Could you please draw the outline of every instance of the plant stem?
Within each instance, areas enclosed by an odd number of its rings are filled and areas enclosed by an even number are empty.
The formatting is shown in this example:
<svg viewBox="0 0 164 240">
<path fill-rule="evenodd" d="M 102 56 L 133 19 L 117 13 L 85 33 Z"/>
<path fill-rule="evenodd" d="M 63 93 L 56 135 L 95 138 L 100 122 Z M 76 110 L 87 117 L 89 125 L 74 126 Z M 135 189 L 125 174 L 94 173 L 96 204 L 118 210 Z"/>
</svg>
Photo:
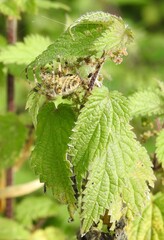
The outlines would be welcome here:
<svg viewBox="0 0 164 240">
<path fill-rule="evenodd" d="M 12 112 L 16 111 L 15 110 L 14 95 L 14 76 L 12 75 L 8 72 L 7 77 L 7 111 Z M 8 44 L 13 44 L 16 42 L 17 38 L 17 20 L 10 17 L 8 17 L 7 20 L 6 31 L 7 29 L 7 38 Z M 6 217 L 11 218 L 13 217 L 13 202 L 11 198 L 7 198 L 9 199 L 6 199 L 6 209 L 5 213 Z M 11 186 L 13 182 L 13 173 L 12 168 L 10 168 L 6 170 L 6 186 Z"/>
<path fill-rule="evenodd" d="M 34 192 L 35 191 L 41 188 L 43 188 L 44 184 L 42 183 L 37 179 L 38 180 L 34 180 L 30 182 L 17 185 L 14 186 L 14 185 L 6 187 L 5 189 L 0 190 L 0 198 L 4 199 L 7 198 L 14 198 L 22 196 L 27 195 Z"/>
<path fill-rule="evenodd" d="M 34 232 L 38 229 L 42 228 L 44 224 L 45 224 L 47 219 L 46 218 L 42 218 L 41 219 L 40 218 L 36 224 L 35 226 L 34 224 L 32 231 L 30 232 Z"/>
<path fill-rule="evenodd" d="M 156 121 L 156 126 L 158 131 L 161 131 L 162 127 L 162 125 L 159 118 L 157 118 Z"/>
</svg>

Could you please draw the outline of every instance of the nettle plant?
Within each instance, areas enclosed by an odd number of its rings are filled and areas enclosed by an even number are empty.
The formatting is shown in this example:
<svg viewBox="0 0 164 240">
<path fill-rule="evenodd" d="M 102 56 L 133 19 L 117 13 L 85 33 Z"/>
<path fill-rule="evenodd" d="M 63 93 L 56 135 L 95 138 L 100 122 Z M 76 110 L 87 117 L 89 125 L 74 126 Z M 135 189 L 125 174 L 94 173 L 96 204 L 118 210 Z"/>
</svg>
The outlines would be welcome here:
<svg viewBox="0 0 164 240">
<path fill-rule="evenodd" d="M 103 85 L 103 77 L 99 72 L 106 61 L 111 60 L 117 64 L 121 64 L 123 56 L 127 55 L 126 47 L 133 39 L 132 32 L 122 19 L 108 13 L 98 12 L 91 12 L 78 19 L 52 44 L 28 66 L 26 71 L 28 79 L 33 81 L 33 87 L 29 94 L 26 107 L 31 114 L 36 131 L 36 142 L 30 158 L 32 167 L 46 187 L 51 188 L 55 198 L 60 202 L 68 205 L 71 221 L 74 217 L 74 212 L 79 212 L 81 223 L 78 239 L 127 239 L 124 229 L 125 225 L 132 220 L 134 216 L 140 215 L 146 203 L 150 201 L 150 187 L 153 187 L 155 178 L 152 168 L 152 163 L 146 150 L 137 140 L 130 124 L 133 115 L 132 110 L 136 111 L 137 105 L 141 100 L 134 96 L 129 100 L 117 91 L 111 91 Z M 156 92 L 154 98 L 160 98 L 162 103 L 164 95 L 161 90 L 160 96 Z M 152 101 L 153 107 L 147 99 L 149 106 L 155 110 L 156 101 Z M 158 138 L 157 145 L 161 145 L 161 140 L 163 132 Z M 163 159 L 163 154 L 158 150 L 156 155 Z M 150 108 L 143 105 L 143 112 Z M 104 226 L 110 231 L 105 233 Z M 143 93 L 144 98 L 150 99 Z"/>
</svg>

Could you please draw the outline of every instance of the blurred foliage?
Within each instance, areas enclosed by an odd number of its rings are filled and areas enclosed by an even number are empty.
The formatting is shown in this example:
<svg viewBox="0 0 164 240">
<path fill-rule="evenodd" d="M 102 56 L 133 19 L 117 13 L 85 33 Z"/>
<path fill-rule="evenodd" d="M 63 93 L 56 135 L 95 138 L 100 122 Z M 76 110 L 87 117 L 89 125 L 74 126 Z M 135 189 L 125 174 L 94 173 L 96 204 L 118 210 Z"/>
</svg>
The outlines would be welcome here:
<svg viewBox="0 0 164 240">
<path fill-rule="evenodd" d="M 66 236 L 61 229 L 56 228 L 52 227 L 48 227 L 43 230 L 40 229 L 34 232 L 29 239 L 30 240 L 65 240 L 66 238 Z"/>
<path fill-rule="evenodd" d="M 45 196 L 35 197 L 37 196 L 30 196 L 32 197 L 27 197 L 23 200 L 21 202 L 17 207 L 16 210 L 16 218 L 22 225 L 28 229 L 30 229 L 33 225 L 32 223 L 37 220 L 39 219 L 51 217 L 56 215 L 57 209 L 57 204 L 54 203 L 54 200 L 51 199 Z"/>
<path fill-rule="evenodd" d="M 17 222 L 16 221 L 4 218 L 0 218 L 0 239 L 2 240 L 6 239 L 5 240 L 17 239 L 20 240 L 25 239 L 23 240 L 28 240 L 30 234 L 29 233 L 25 228 L 24 230 L 24 227 Z"/>
<path fill-rule="evenodd" d="M 1 159 L 0 166 L 0 171 L 4 168 L 11 167 L 18 156 L 19 156 L 23 146 L 27 137 L 27 130 L 24 125 L 20 122 L 17 116 L 11 113 L 8 113 L 8 114 L 1 116 L 0 117 L 0 127 L 1 131 L 0 138 L 0 147 L 1 145 L 0 152 Z"/>
<path fill-rule="evenodd" d="M 163 169 L 164 167 L 164 130 L 162 130 L 159 134 L 156 140 L 156 148 L 157 146 L 156 152 L 158 159 L 158 160 L 162 165 Z"/>
<path fill-rule="evenodd" d="M 164 94 L 162 93 L 157 89 L 154 89 L 150 90 L 140 91 L 135 93 L 131 96 L 129 98 L 129 106 L 131 110 L 132 115 L 135 116 L 139 115 L 144 116 L 148 116 L 155 115 L 164 114 Z"/>
<path fill-rule="evenodd" d="M 0 12 L 5 15 L 19 19 L 21 19 L 21 13 L 24 12 L 35 14 L 36 13 L 39 11 L 39 8 L 48 9 L 52 8 L 53 9 L 63 9 L 69 11 L 70 9 L 68 6 L 59 2 L 56 2 L 54 3 L 50 1 L 41 0 L 43 1 L 37 0 L 11 0 L 13 1 L 6 0 L 2 0 L 0 4 Z"/>
<path fill-rule="evenodd" d="M 156 86 L 157 80 L 164 81 L 164 57 L 164 33 L 163 29 L 164 19 L 164 0 L 108 0 L 72 0 L 52 1 L 30 0 L 4 0 L 0 2 L 0 12 L 5 13 L 0 15 L 0 54 L 8 65 L 0 64 L 0 114 L 6 114 L 6 84 L 5 80 L 8 70 L 16 77 L 15 86 L 16 110 L 19 115 L 19 120 L 27 125 L 32 125 L 31 120 L 25 111 L 25 104 L 29 88 L 24 74 L 25 64 L 30 62 L 39 53 L 46 48 L 50 41 L 54 41 L 66 28 L 74 20 L 85 12 L 100 10 L 121 16 L 130 26 L 135 34 L 135 38 L 134 42 L 129 49 L 129 55 L 122 64 L 118 66 L 111 62 L 107 62 L 104 67 L 102 72 L 105 77 L 104 84 L 111 90 L 117 89 L 128 96 L 138 90 L 147 90 L 148 86 L 152 89 Z M 78 229 L 78 220 L 72 223 L 67 223 L 68 215 L 66 207 L 60 205 L 52 199 L 51 195 L 48 191 L 47 198 L 54 202 L 54 217 L 48 216 L 41 229 L 37 229 L 31 234 L 19 223 L 11 220 L 7 220 L 3 218 L 0 219 L 0 240 L 23 239 L 38 240 L 48 240 L 55 239 L 56 235 L 60 236 L 55 240 L 72 239 Z M 151 156 L 154 155 L 156 135 L 152 135 L 146 142 L 142 137 L 145 131 L 151 131 L 151 124 L 154 124 L 154 118 L 149 119 L 147 125 L 142 124 L 148 121 L 146 117 L 133 120 L 134 129 L 140 141 L 144 141 L 144 144 Z M 14 52 L 14 46 L 10 47 L 6 47 L 6 14 L 19 19 L 18 26 L 18 43 L 20 47 L 20 52 Z M 29 181 L 35 178 L 31 171 L 28 161 L 25 161 L 15 174 L 15 183 L 20 183 Z M 41 197 L 42 199 L 40 208 L 44 208 L 44 204 L 47 200 L 43 197 L 43 191 L 39 191 L 31 195 L 31 199 Z M 25 196 L 15 200 L 16 212 L 27 202 Z M 38 224 L 38 219 L 33 217 L 33 215 L 27 215 L 29 221 L 34 227 Z M 30 204 L 25 206 L 21 212 L 23 215 L 23 210 L 34 211 L 33 199 Z M 154 191 L 162 189 L 162 180 L 156 182 L 157 183 Z M 11 48 L 15 57 L 12 61 L 7 51 Z M 159 198 L 154 198 L 151 206 L 145 214 L 153 208 L 153 204 L 156 204 Z M 26 45 L 27 40 L 31 41 L 31 50 L 27 50 Z M 13 140 L 16 136 L 11 133 L 7 140 Z M 160 142 L 160 134 L 157 141 L 157 146 L 162 146 Z M 37 41 L 32 39 L 34 34 L 38 36 Z M 157 179 L 161 178 L 162 174 L 158 172 Z M 160 148 L 156 154 L 162 156 Z M 42 212 L 36 216 L 44 216 Z M 19 151 L 19 145 L 18 150 L 15 154 L 18 155 Z M 144 223 L 148 220 L 142 219 Z M 18 221 L 22 217 L 17 217 Z M 6 61 L 4 56 L 6 52 Z M 9 230 L 6 231 L 6 225 Z M 11 135 L 13 139 L 9 139 Z M 4 135 L 3 139 L 7 138 Z M 30 196 L 27 201 L 30 201 Z"/>
</svg>

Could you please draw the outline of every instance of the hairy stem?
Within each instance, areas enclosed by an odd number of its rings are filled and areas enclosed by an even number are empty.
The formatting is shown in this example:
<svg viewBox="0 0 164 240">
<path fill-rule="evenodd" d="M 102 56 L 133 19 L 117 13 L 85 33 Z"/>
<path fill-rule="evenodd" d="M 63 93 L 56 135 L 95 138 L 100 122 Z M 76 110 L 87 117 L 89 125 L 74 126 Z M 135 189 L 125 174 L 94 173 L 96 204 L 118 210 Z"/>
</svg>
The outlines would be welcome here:
<svg viewBox="0 0 164 240">
<path fill-rule="evenodd" d="M 7 77 L 7 111 L 13 112 L 15 111 L 14 96 L 14 76 L 12 75 L 8 72 Z M 10 17 L 8 17 L 7 20 L 6 28 L 7 32 L 7 40 L 9 44 L 13 44 L 16 42 L 17 38 L 17 20 Z M 7 198 L 9 199 L 6 199 L 6 209 L 5 213 L 6 217 L 11 218 L 13 217 L 13 202 L 11 198 Z M 10 168 L 6 170 L 6 186 L 11 186 L 13 182 L 13 173 L 12 168 Z"/>
</svg>

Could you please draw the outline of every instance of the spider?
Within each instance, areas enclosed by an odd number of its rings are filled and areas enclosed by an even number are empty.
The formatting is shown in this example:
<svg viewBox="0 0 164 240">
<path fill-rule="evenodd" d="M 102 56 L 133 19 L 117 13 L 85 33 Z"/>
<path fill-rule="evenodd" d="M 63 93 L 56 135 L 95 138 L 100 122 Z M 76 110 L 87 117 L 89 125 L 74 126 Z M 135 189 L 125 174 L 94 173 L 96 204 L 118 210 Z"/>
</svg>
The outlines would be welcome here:
<svg viewBox="0 0 164 240">
<path fill-rule="evenodd" d="M 38 82 L 36 74 L 36 68 L 33 68 L 33 73 L 34 81 L 36 85 L 33 89 L 33 90 L 38 92 L 41 94 L 46 96 L 50 100 L 54 99 L 58 96 L 67 96 L 75 93 L 81 86 L 83 90 L 89 91 L 93 89 L 94 85 L 101 87 L 101 83 L 98 78 L 99 77 L 99 73 L 103 64 L 105 60 L 105 52 L 103 52 L 102 58 L 98 59 L 94 59 L 94 60 L 89 57 L 77 60 L 77 62 L 72 65 L 67 62 L 61 65 L 60 61 L 59 60 L 57 61 L 58 65 L 58 68 L 55 68 L 55 64 L 53 62 L 48 65 L 48 66 L 40 68 L 39 78 L 41 81 L 41 83 Z M 90 65 L 94 68 L 93 72 L 90 72 L 87 77 L 86 76 L 83 80 L 81 77 L 79 73 L 78 75 L 78 70 L 81 66 L 82 65 Z M 28 75 L 26 70 L 26 75 L 28 80 Z"/>
</svg>

